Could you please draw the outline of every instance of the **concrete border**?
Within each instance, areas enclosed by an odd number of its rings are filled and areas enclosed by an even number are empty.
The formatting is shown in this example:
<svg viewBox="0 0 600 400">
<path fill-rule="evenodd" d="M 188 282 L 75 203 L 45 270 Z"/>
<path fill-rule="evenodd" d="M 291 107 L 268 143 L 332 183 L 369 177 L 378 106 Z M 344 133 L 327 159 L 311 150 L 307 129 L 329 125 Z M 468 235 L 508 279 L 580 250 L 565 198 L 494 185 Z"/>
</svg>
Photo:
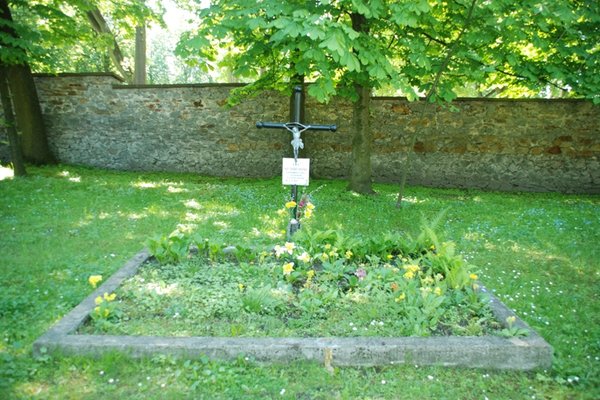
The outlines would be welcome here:
<svg viewBox="0 0 600 400">
<path fill-rule="evenodd" d="M 302 360 L 325 362 L 340 366 L 365 366 L 401 364 L 452 366 L 493 369 L 531 370 L 551 367 L 553 350 L 547 342 L 494 296 L 490 293 L 494 315 L 503 324 L 509 315 L 517 318 L 513 326 L 529 330 L 529 337 L 505 338 L 494 336 L 468 337 L 454 337 L 346 338 L 339 337 L 321 338 L 229 338 L 207 337 L 164 337 L 85 335 L 76 334 L 77 329 L 88 319 L 95 306 L 94 299 L 106 292 L 110 293 L 119 287 L 122 282 L 136 273 L 139 267 L 151 257 L 147 250 L 142 250 L 131 259 L 118 271 L 36 341 L 33 345 L 33 354 L 60 352 L 61 354 L 98 356 L 106 352 L 115 351 L 122 352 L 134 357 L 141 357 L 162 354 L 188 359 L 206 356 L 212 359 L 230 360 L 245 356 L 258 362 L 271 363 L 286 363 Z"/>
</svg>

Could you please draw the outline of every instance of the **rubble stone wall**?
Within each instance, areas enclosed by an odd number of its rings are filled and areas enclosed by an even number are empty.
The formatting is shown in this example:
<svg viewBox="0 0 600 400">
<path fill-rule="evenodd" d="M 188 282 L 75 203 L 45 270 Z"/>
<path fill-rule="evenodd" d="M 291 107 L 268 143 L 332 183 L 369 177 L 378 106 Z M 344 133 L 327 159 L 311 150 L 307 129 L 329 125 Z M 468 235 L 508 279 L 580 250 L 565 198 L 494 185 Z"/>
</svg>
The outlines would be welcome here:
<svg viewBox="0 0 600 400">
<path fill-rule="evenodd" d="M 57 76 L 37 76 L 36 81 L 52 151 L 64 163 L 123 170 L 195 172 L 202 175 L 248 177 L 273 177 L 281 174 L 281 158 L 291 156 L 290 134 L 281 130 L 255 129 L 256 121 L 286 122 L 289 118 L 289 97 L 273 92 L 262 94 L 231 108 L 225 106 L 228 93 L 235 85 L 211 84 L 152 86 L 125 86 L 110 74 L 69 74 Z M 438 187 L 479 188 L 494 190 L 545 191 L 600 193 L 600 107 L 583 100 L 535 100 L 457 99 L 452 108 L 408 102 L 405 98 L 374 98 L 372 102 L 371 119 L 373 138 L 372 166 L 374 181 L 398 182 L 410 156 L 408 183 Z M 338 132 L 306 132 L 303 136 L 305 147 L 300 156 L 311 158 L 311 175 L 316 178 L 345 178 L 349 175 L 351 148 L 351 103 L 338 99 L 324 105 L 308 99 L 306 107 L 306 123 L 338 124 Z"/>
</svg>

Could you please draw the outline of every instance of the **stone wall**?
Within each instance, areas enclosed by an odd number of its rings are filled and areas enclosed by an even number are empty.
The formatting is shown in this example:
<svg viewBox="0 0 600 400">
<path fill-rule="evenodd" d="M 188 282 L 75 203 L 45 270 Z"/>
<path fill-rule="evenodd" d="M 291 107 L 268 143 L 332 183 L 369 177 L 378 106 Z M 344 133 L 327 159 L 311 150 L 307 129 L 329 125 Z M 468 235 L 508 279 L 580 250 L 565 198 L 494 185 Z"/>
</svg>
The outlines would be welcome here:
<svg viewBox="0 0 600 400">
<path fill-rule="evenodd" d="M 282 130 L 255 129 L 256 121 L 286 122 L 289 117 L 289 99 L 277 93 L 262 94 L 233 108 L 224 107 L 226 98 L 233 85 L 124 86 L 113 75 L 84 75 L 38 76 L 36 81 L 52 149 L 60 162 L 114 169 L 156 171 L 183 171 L 215 176 L 270 177 L 280 175 L 282 157 L 291 155 L 290 135 Z M 417 134 L 408 175 L 408 183 L 432 186 L 510 190 L 600 193 L 600 107 L 578 100 L 528 100 L 460 99 L 453 103 L 455 110 L 409 102 L 402 98 L 374 98 L 372 103 L 373 153 L 372 160 L 374 181 L 399 182 L 413 136 Z M 311 158 L 311 174 L 318 178 L 346 178 L 350 167 L 351 139 L 350 135 L 351 105 L 341 99 L 322 105 L 308 99 L 306 119 L 307 123 L 338 124 L 338 132 L 308 132 L 304 134 L 305 150 L 300 156 Z"/>
</svg>

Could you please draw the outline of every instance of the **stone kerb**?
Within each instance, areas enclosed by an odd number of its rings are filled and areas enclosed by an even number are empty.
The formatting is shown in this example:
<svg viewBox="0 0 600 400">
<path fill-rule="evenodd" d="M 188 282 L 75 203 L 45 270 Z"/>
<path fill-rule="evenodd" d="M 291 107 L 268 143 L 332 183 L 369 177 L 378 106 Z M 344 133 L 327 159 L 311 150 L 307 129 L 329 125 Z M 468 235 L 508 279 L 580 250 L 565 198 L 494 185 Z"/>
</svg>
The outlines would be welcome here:
<svg viewBox="0 0 600 400">
<path fill-rule="evenodd" d="M 329 357 L 332 365 L 345 366 L 369 366 L 399 364 L 433 365 L 496 369 L 529 370 L 551 367 L 553 352 L 552 347 L 522 320 L 491 294 L 492 309 L 497 319 L 503 323 L 509 315 L 517 317 L 514 326 L 530 330 L 530 335 L 526 337 L 504 338 L 496 336 L 468 337 L 445 337 L 351 338 L 337 337 L 315 338 L 163 337 L 92 335 L 77 334 L 77 330 L 89 317 L 95 306 L 94 299 L 106 292 L 112 292 L 127 278 L 134 275 L 140 266 L 150 258 L 148 251 L 143 250 L 128 261 L 125 265 L 33 344 L 34 354 L 52 353 L 97 356 L 107 352 L 119 351 L 133 357 L 145 357 L 161 354 L 190 359 L 206 356 L 212 359 L 225 360 L 234 360 L 243 355 L 261 363 L 286 363 L 299 360 L 306 360 L 323 363 Z"/>
</svg>

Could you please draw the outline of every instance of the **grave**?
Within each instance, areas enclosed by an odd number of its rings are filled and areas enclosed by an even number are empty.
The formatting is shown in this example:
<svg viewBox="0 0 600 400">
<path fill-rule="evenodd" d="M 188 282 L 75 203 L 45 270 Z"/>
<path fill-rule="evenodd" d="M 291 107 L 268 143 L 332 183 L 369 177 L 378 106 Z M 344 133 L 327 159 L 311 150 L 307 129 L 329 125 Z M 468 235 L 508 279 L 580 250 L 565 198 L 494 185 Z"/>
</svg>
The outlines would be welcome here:
<svg viewBox="0 0 600 400">
<path fill-rule="evenodd" d="M 52 353 L 98 356 L 104 353 L 118 351 L 133 357 L 151 357 L 157 355 L 166 355 L 189 359 L 204 357 L 222 360 L 234 360 L 243 355 L 262 363 L 287 363 L 300 360 L 305 360 L 323 363 L 327 366 L 366 366 L 406 364 L 471 367 L 475 368 L 529 370 L 551 367 L 553 352 L 551 346 L 540 336 L 493 295 L 489 293 L 493 315 L 504 327 L 508 327 L 507 318 L 513 319 L 512 326 L 529 331 L 529 335 L 524 337 L 477 336 L 399 337 L 319 337 L 304 338 L 180 337 L 92 335 L 78 333 L 79 328 L 88 321 L 96 306 L 95 299 L 105 293 L 112 293 L 128 278 L 136 274 L 139 268 L 152 257 L 148 250 L 142 250 L 34 343 L 33 352 L 38 355 Z M 336 125 L 303 125 L 300 120 L 301 87 L 294 88 L 294 121 L 286 123 L 258 122 L 257 128 L 272 128 L 288 130 L 292 135 L 293 158 L 282 160 L 282 183 L 291 186 L 291 197 L 294 202 L 298 201 L 297 186 L 308 186 L 310 161 L 298 157 L 303 145 L 301 133 L 310 130 L 336 131 Z M 288 239 L 300 227 L 295 207 L 288 228 Z"/>
<path fill-rule="evenodd" d="M 513 326 L 527 330 L 531 333 L 525 337 L 504 338 L 497 336 L 460 337 L 456 336 L 426 337 L 371 338 L 363 337 L 283 338 L 161 337 L 149 336 L 82 335 L 76 332 L 87 321 L 96 306 L 95 299 L 105 293 L 113 293 L 124 280 L 136 274 L 137 270 L 151 257 L 147 250 L 143 250 L 130 259 L 125 265 L 92 293 L 33 344 L 33 351 L 36 355 L 57 353 L 68 355 L 100 356 L 105 353 L 118 351 L 135 358 L 165 355 L 188 359 L 204 357 L 221 360 L 234 360 L 241 356 L 248 357 L 260 363 L 286 363 L 302 360 L 312 361 L 337 366 L 366 366 L 410 364 L 496 369 L 531 370 L 551 367 L 553 350 L 547 342 L 494 296 L 490 293 L 491 307 L 496 319 L 502 323 L 509 317 L 516 318 Z"/>
</svg>

